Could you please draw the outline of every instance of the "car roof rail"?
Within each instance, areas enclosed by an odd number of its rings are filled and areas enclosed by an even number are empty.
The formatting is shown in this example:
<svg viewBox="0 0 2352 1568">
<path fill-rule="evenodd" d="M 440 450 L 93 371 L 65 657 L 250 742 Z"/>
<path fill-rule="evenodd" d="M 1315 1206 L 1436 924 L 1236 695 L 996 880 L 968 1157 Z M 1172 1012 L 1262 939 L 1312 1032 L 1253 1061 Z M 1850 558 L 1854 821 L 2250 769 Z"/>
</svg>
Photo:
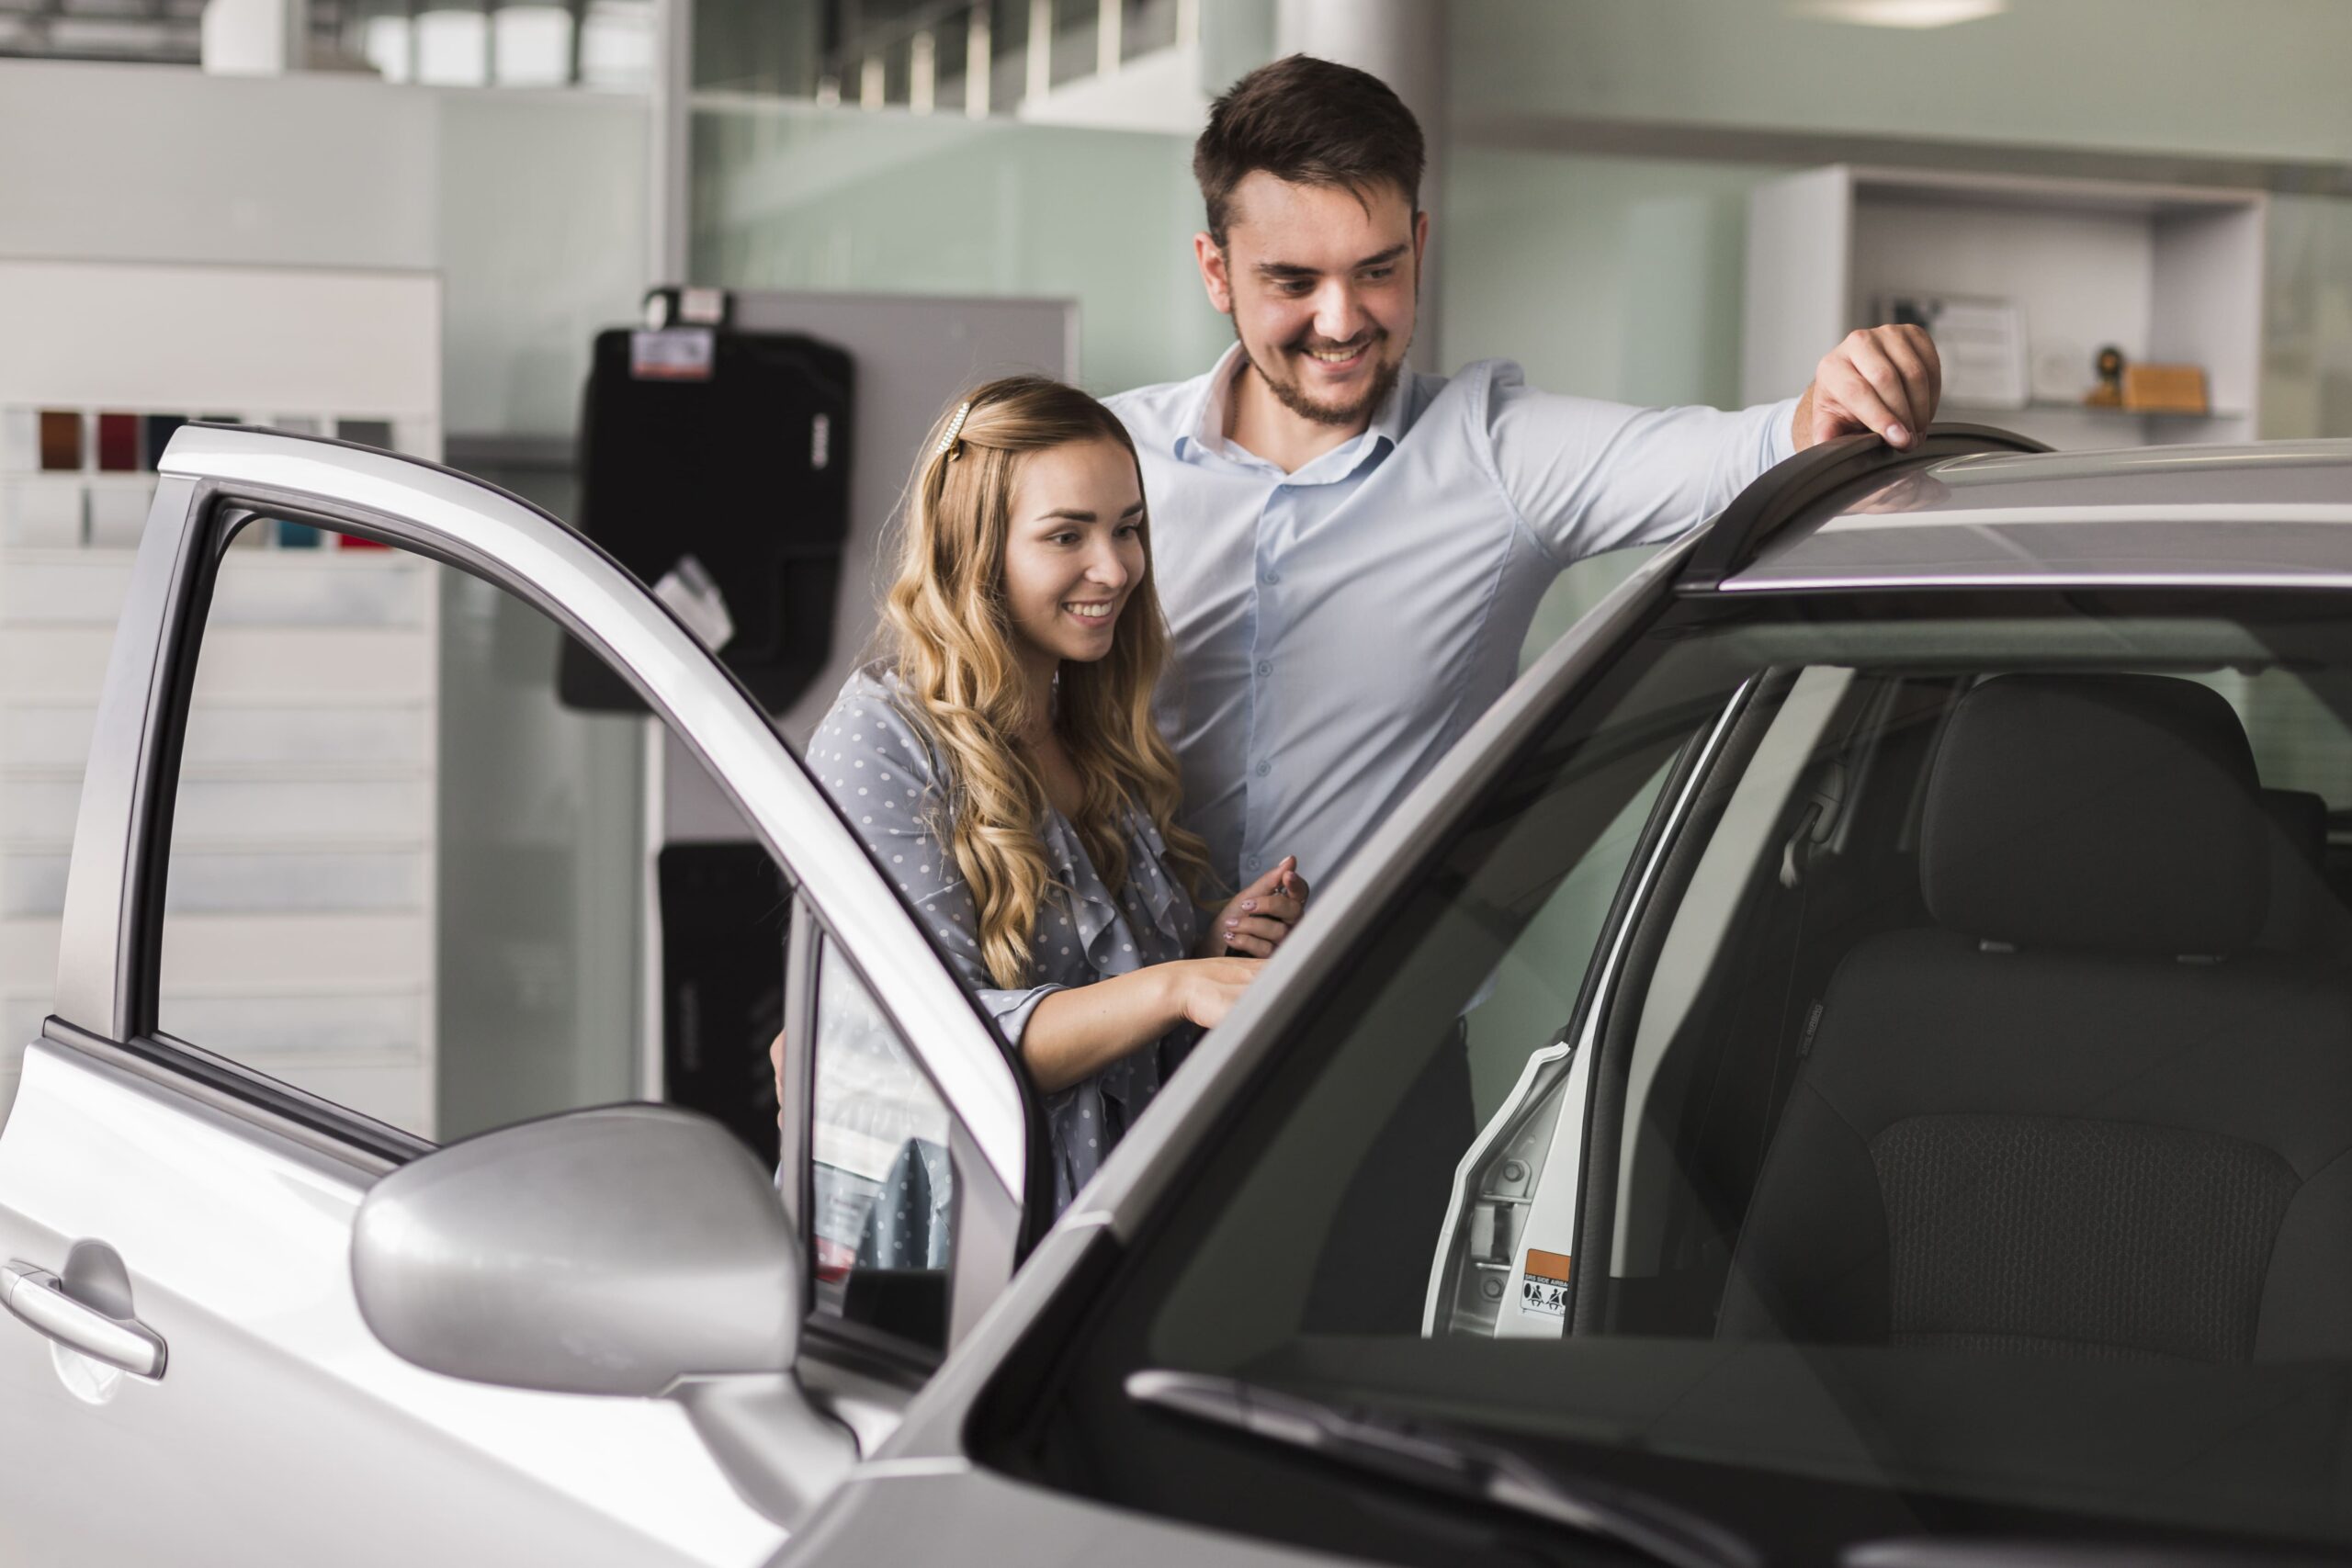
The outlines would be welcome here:
<svg viewBox="0 0 2352 1568">
<path fill-rule="evenodd" d="M 1996 427 L 1965 423 L 1937 423 L 1911 447 L 1896 449 L 1873 434 L 1860 434 L 1834 438 L 1799 452 L 1758 478 L 1702 531 L 1676 581 L 1678 592 L 1707 592 L 1752 562 L 1763 546 L 1786 527 L 1836 500 L 1865 492 L 1900 473 L 1945 459 L 1972 455 L 2046 453 L 2053 449 L 2035 439 Z"/>
</svg>

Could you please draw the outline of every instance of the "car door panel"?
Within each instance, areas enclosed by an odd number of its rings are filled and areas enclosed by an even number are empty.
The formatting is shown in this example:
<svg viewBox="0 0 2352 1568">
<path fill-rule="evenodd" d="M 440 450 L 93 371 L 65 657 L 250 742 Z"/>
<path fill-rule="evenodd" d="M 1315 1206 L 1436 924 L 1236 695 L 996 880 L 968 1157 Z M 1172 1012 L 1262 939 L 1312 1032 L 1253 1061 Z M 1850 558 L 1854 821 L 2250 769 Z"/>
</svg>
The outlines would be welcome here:
<svg viewBox="0 0 2352 1568">
<path fill-rule="evenodd" d="M 162 1378 L 106 1377 L 16 1317 L 0 1314 L 0 1423 L 11 1462 L 0 1468 L 0 1558 L 7 1561 L 384 1562 L 526 1561 L 742 1563 L 767 1557 L 782 1533 L 739 1498 L 674 1404 L 519 1392 L 446 1378 L 400 1360 L 368 1332 L 353 1291 L 349 1255 L 353 1213 L 376 1177 L 430 1146 L 155 1032 L 163 880 L 179 740 L 214 554 L 225 544 L 229 509 L 248 504 L 381 539 L 475 572 L 549 615 L 622 670 L 706 763 L 863 966 L 889 976 L 888 1010 L 956 1111 L 959 1194 L 974 1216 L 952 1288 L 959 1333 L 1009 1277 L 1029 1151 L 1029 1113 L 1010 1062 L 912 920 L 753 705 L 670 614 L 593 546 L 519 502 L 425 464 L 268 433 L 189 428 L 171 450 L 115 644 L 81 802 L 60 944 L 57 1015 L 31 1047 L 0 1145 L 0 1258 L 58 1272 L 75 1241 L 103 1241 L 126 1266 L 136 1314 L 169 1348 Z M 872 1441 L 893 1425 L 909 1390 L 844 1367 L 821 1377 Z"/>
<path fill-rule="evenodd" d="M 753 1562 L 774 1548 L 777 1534 L 716 1474 L 680 1412 L 663 1404 L 571 1399 L 469 1385 L 413 1368 L 376 1343 L 357 1315 L 343 1240 L 371 1173 L 46 1040 L 27 1050 L 24 1095 L 0 1145 L 0 1243 L 8 1258 L 56 1269 L 75 1239 L 104 1239 L 130 1268 L 138 1317 L 164 1339 L 170 1358 L 160 1381 L 121 1377 L 96 1408 L 71 1393 L 50 1342 L 15 1323 L 0 1337 L 7 1465 L 1 1476 L 0 1556 L 16 1562 L 266 1562 L 310 1560 L 330 1540 L 340 1562 L 541 1558 L 580 1562 Z M 312 1469 L 323 1443 L 340 1472 L 375 1483 L 325 1488 L 290 1483 Z M 64 1441 L 78 1463 L 40 1463 Z"/>
</svg>

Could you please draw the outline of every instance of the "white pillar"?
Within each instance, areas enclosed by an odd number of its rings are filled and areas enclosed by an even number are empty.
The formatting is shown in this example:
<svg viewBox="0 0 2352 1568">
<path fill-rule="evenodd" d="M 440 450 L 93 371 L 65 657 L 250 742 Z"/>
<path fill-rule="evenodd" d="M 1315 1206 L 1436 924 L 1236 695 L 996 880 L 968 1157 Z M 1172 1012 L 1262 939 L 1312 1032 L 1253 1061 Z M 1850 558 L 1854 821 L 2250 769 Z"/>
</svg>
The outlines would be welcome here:
<svg viewBox="0 0 2352 1568">
<path fill-rule="evenodd" d="M 1121 66 L 1123 55 L 1123 0 L 1098 0 L 1097 73 L 1104 76 L 1114 74 Z"/>
<path fill-rule="evenodd" d="M 992 30 L 989 6 L 976 5 L 969 13 L 967 51 L 965 106 L 968 118 L 986 118 L 991 108 L 993 62 Z"/>
<path fill-rule="evenodd" d="M 656 284 L 686 284 L 690 232 L 693 0 L 654 0 L 652 76 L 648 106 L 651 122 L 649 257 L 650 278 Z"/>
<path fill-rule="evenodd" d="M 1431 214 L 1431 240 L 1422 276 L 1412 363 L 1421 369 L 1442 369 L 1438 284 L 1445 236 L 1442 200 L 1448 121 L 1445 7 L 1442 0 L 1278 0 L 1275 31 L 1276 57 L 1305 53 L 1362 69 L 1386 82 L 1419 121 L 1425 144 L 1426 164 L 1419 197 L 1422 209 Z"/>
<path fill-rule="evenodd" d="M 910 43 L 909 108 L 914 113 L 930 114 L 935 107 L 936 72 L 936 46 L 933 33 L 926 29 L 916 33 Z"/>
<path fill-rule="evenodd" d="M 1054 10 L 1052 0 L 1030 0 L 1024 94 L 1025 104 L 1039 104 L 1052 89 L 1051 66 L 1054 39 Z"/>
<path fill-rule="evenodd" d="M 202 70 L 210 73 L 274 75 L 306 68 L 308 10 L 302 0 L 206 0 L 199 24 L 199 57 Z"/>
</svg>

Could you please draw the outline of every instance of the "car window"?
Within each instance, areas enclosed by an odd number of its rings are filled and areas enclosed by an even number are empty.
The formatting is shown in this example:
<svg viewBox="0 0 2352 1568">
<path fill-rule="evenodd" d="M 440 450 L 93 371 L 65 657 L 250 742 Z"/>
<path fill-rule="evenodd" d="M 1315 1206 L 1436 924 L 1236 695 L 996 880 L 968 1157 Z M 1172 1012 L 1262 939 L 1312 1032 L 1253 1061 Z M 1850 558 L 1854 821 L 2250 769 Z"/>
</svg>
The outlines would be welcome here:
<svg viewBox="0 0 2352 1568">
<path fill-rule="evenodd" d="M 1099 1395 L 1145 1369 L 1243 1380 L 1342 1407 L 1478 1429 L 1566 1473 L 1641 1477 L 1701 1515 L 1866 1508 L 2029 1529 L 2053 1510 L 2131 1529 L 2152 1519 L 2252 1537 L 2345 1543 L 2332 1459 L 2347 1434 L 2332 1390 L 2352 1387 L 2352 908 L 2325 826 L 2277 798 L 2352 786 L 2319 747 L 2261 739 L 2265 716 L 2292 711 L 2307 737 L 2341 728 L 2352 640 L 2332 618 L 2230 596 L 1922 596 L 1682 605 L 1625 651 L 1432 831 L 1433 855 L 1367 922 L 1360 946 L 1232 1105 L 1214 1151 L 1175 1173 L 1137 1257 L 1059 1374 L 1065 1396 L 1023 1460 L 1062 1485 L 1223 1528 L 1336 1540 L 1170 1478 L 1242 1457 L 1215 1427 Z M 1430 1087 L 1464 1038 L 1521 1070 L 1497 1108 L 1475 1122 Z M 1589 867 L 1616 888 L 1626 923 L 1599 944 L 1550 920 Z M 1298 1469 L 1283 1513 L 1328 1522 L 1351 1495 L 1340 1468 Z M 1545 976 L 1544 1011 L 1481 1042 L 1510 980 Z M 1444 1534 L 1453 1525 L 1394 1509 L 1388 1527 Z M 1363 1302 L 1419 1282 L 1413 1314 Z"/>
<path fill-rule="evenodd" d="M 2324 799 L 2332 809 L 2352 807 L 2352 723 L 2345 716 L 2352 711 L 2352 693 L 2344 690 L 2338 671 L 2267 670 L 2243 671 L 2229 670 L 2199 673 L 2196 678 L 2222 694 L 2237 713 L 2251 745 L 2266 788 L 2310 793 Z"/>
<path fill-rule="evenodd" d="M 664 1098 L 719 1115 L 772 1160 L 775 1109 L 765 1050 L 780 1021 L 788 905 L 781 874 L 715 786 L 696 779 L 728 820 L 646 858 L 645 750 L 661 732 L 642 716 L 573 711 L 556 696 L 563 633 L 539 611 L 488 582 L 413 554 L 266 518 L 241 528 L 224 553 L 202 633 L 173 817 L 162 942 L 160 1030 L 350 1110 L 436 1142 L 590 1104 Z M 678 749 L 670 762 L 674 797 L 698 764 Z"/>
<path fill-rule="evenodd" d="M 942 1351 L 946 1345 L 949 1271 L 953 1261 L 955 1203 L 948 1111 L 876 1004 L 865 980 L 829 938 L 820 944 L 817 973 L 809 1151 L 810 1258 L 818 1317 L 873 1329 L 922 1350 Z"/>
</svg>

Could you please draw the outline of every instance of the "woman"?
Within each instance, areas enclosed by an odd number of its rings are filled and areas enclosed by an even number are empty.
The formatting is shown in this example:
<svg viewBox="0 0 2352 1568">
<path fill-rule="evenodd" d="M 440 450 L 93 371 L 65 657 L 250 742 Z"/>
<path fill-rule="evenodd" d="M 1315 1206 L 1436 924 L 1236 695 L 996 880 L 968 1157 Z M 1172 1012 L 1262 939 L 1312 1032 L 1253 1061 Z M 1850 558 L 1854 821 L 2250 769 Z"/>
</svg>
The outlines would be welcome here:
<svg viewBox="0 0 2352 1568">
<path fill-rule="evenodd" d="M 1302 911 L 1307 888 L 1288 859 L 1204 920 L 1195 897 L 1210 881 L 1201 841 L 1177 825 L 1178 771 L 1150 712 L 1168 638 L 1152 587 L 1143 492 L 1132 442 L 1116 416 L 1080 391 L 1046 378 L 1022 376 L 981 386 L 935 426 L 909 485 L 898 572 L 883 608 L 884 659 L 853 675 L 810 743 L 806 759 L 1018 1051 L 1049 1111 L 1058 1213 L 1152 1097 L 1200 1031 L 1217 1024 Z"/>
</svg>

